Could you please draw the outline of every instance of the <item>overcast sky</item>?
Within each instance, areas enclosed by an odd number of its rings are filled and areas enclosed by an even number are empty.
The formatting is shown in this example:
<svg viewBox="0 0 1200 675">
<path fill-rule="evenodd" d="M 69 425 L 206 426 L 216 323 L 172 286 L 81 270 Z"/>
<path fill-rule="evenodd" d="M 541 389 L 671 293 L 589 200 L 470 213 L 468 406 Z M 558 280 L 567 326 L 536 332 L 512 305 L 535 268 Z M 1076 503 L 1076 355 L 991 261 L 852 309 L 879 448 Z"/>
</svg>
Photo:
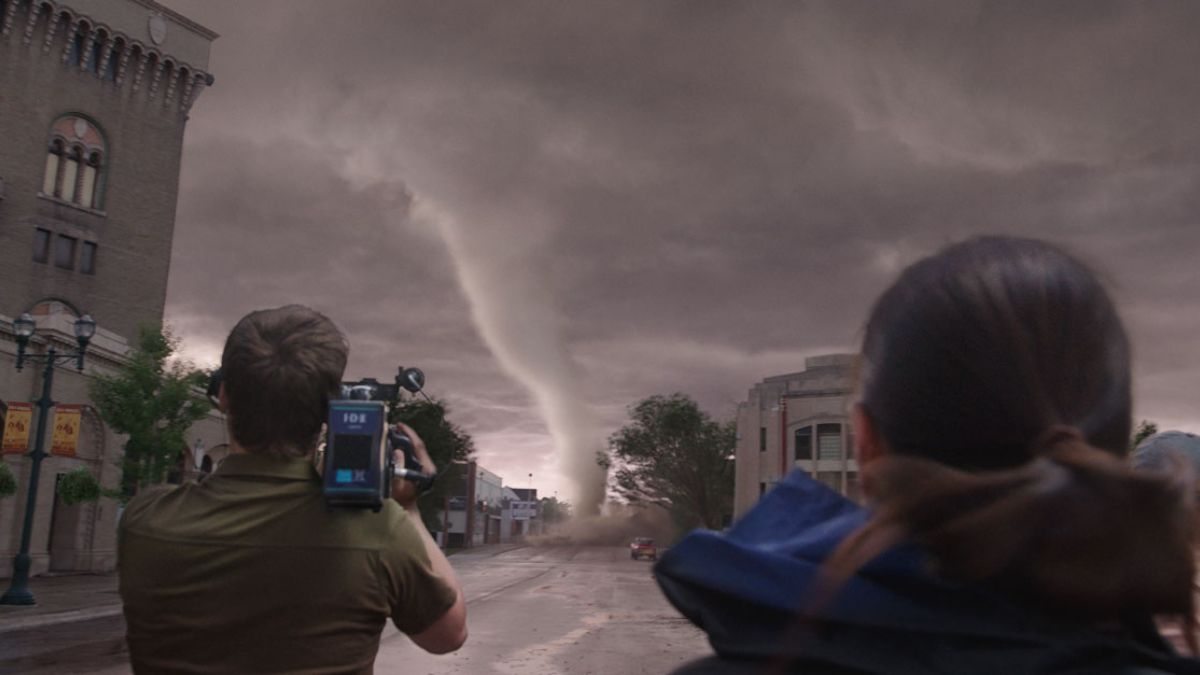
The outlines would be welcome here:
<svg viewBox="0 0 1200 675">
<path fill-rule="evenodd" d="M 167 316 L 193 359 L 213 364 L 231 324 L 252 309 L 300 301 L 326 313 L 349 334 L 350 376 L 388 378 L 399 364 L 424 367 L 430 393 L 450 401 L 453 417 L 474 435 L 482 463 L 516 486 L 575 494 L 554 449 L 585 455 L 621 423 L 626 406 L 651 393 L 688 392 L 716 417 L 729 417 L 754 381 L 802 368 L 805 355 L 854 350 L 870 303 L 905 263 L 973 233 L 1011 233 L 1049 238 L 1080 254 L 1108 277 L 1135 340 L 1137 416 L 1200 432 L 1200 314 L 1192 309 L 1200 284 L 1196 253 L 1200 237 L 1200 2 L 715 2 L 459 2 L 162 0 L 218 33 L 209 67 L 217 79 L 194 106 L 186 137 Z"/>
</svg>

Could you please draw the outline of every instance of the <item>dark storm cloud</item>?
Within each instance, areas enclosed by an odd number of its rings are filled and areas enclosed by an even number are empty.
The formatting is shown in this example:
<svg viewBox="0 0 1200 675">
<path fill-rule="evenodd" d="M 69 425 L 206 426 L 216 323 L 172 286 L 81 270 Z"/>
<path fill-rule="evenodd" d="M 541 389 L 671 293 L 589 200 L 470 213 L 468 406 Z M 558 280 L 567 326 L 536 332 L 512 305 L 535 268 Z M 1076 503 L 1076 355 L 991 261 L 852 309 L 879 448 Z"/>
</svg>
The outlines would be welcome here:
<svg viewBox="0 0 1200 675">
<path fill-rule="evenodd" d="M 682 389 L 722 415 L 762 376 L 802 368 L 804 355 L 852 348 L 870 302 L 904 264 L 952 240 L 990 231 L 1050 238 L 1082 254 L 1111 278 L 1137 346 L 1138 414 L 1196 428 L 1200 316 L 1188 309 L 1200 286 L 1193 258 L 1200 235 L 1200 82 L 1192 72 L 1200 57 L 1200 7 L 1190 3 L 1057 2 L 829 3 L 416 3 L 220 2 L 175 0 L 169 4 L 221 33 L 211 63 L 218 82 L 199 99 L 189 126 L 169 312 L 189 339 L 214 344 L 247 308 L 298 300 L 324 308 L 346 328 L 356 348 L 352 367 L 377 373 L 403 358 L 436 365 L 436 382 L 502 473 L 548 475 L 554 442 L 546 435 L 570 427 L 602 439 L 636 396 Z M 561 398 L 570 410 L 546 409 Z"/>
</svg>

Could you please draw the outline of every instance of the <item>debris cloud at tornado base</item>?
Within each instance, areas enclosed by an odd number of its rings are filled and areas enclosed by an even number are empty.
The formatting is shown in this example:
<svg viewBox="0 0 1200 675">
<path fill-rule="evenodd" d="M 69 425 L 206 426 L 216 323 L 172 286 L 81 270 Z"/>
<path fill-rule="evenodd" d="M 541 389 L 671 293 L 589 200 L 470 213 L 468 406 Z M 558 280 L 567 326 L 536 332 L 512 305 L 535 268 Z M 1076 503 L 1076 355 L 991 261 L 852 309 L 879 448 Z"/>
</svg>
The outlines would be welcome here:
<svg viewBox="0 0 1200 675">
<path fill-rule="evenodd" d="M 666 511 L 660 508 L 651 506 L 643 507 L 610 503 L 605 506 L 603 515 L 576 516 L 559 523 L 547 526 L 547 530 L 544 534 L 532 536 L 527 539 L 530 544 L 536 546 L 595 546 L 628 545 L 634 537 L 648 537 L 653 539 L 661 546 L 668 545 L 678 533 Z"/>
</svg>

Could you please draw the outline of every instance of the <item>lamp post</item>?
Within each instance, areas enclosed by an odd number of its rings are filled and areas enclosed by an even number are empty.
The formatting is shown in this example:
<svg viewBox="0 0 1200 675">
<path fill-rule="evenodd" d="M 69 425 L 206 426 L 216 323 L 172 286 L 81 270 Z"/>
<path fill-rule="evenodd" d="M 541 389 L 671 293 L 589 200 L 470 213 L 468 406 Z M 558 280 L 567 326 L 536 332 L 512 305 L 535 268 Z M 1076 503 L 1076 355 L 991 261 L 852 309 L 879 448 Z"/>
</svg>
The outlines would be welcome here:
<svg viewBox="0 0 1200 675">
<path fill-rule="evenodd" d="M 79 347 L 76 352 L 60 353 L 51 344 L 45 354 L 26 354 L 26 348 L 36 329 L 36 324 L 30 314 L 26 313 L 13 322 L 18 348 L 15 367 L 19 372 L 27 361 L 44 363 L 42 394 L 37 402 L 38 412 L 35 447 L 31 454 L 32 464 L 20 548 L 13 561 L 13 575 L 8 589 L 0 599 L 0 605 L 35 605 L 36 601 L 28 586 L 31 559 L 29 551 L 33 525 L 33 518 L 36 507 L 41 462 L 48 455 L 44 451 L 44 441 L 48 412 L 54 403 L 51 396 L 55 364 L 75 361 L 76 368 L 82 373 L 87 345 L 95 332 L 96 323 L 90 316 L 84 315 L 74 323 L 74 331 Z"/>
</svg>

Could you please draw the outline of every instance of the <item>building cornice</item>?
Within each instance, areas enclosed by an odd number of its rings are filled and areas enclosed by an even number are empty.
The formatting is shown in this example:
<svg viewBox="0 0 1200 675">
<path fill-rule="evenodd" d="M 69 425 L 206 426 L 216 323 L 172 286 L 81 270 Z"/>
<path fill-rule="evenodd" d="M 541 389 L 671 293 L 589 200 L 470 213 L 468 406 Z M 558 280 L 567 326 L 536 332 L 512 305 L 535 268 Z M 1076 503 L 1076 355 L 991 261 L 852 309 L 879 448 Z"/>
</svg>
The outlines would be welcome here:
<svg viewBox="0 0 1200 675">
<path fill-rule="evenodd" d="M 221 36 L 214 31 L 175 11 L 153 0 L 132 0 L 133 2 L 153 11 L 158 12 L 170 17 L 175 21 L 208 39 L 214 40 Z"/>
<path fill-rule="evenodd" d="M 19 39 L 30 49 L 60 60 L 63 67 L 90 74 L 109 86 L 139 92 L 148 100 L 157 100 L 161 109 L 185 117 L 203 90 L 215 82 L 211 73 L 161 48 L 113 27 L 108 22 L 77 9 L 71 0 L 36 0 L 30 4 L 8 2 L 0 18 L 0 38 Z M 210 42 L 217 34 L 151 0 L 128 0 L 139 6 L 163 15 Z M 34 44 L 34 36 L 39 16 L 49 14 L 44 37 Z M 83 49 L 72 52 L 73 41 L 80 33 L 85 37 Z M 208 57 L 200 57 L 205 63 Z"/>
</svg>

